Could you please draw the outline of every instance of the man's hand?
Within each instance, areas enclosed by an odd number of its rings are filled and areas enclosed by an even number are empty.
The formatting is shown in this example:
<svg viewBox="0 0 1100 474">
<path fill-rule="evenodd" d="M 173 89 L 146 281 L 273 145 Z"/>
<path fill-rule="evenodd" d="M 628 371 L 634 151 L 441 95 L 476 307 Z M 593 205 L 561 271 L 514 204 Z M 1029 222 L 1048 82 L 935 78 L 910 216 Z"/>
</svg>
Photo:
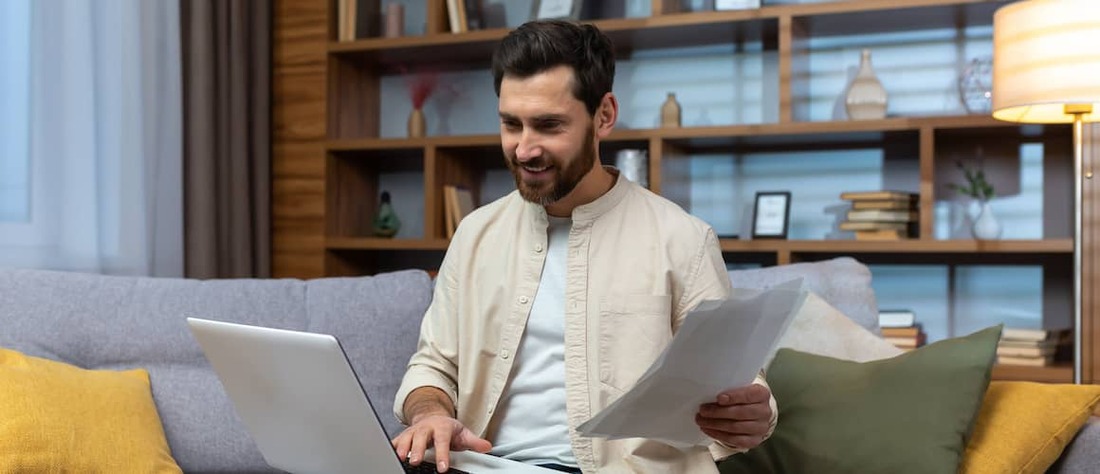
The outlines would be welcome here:
<svg viewBox="0 0 1100 474">
<path fill-rule="evenodd" d="M 752 385 L 722 392 L 716 398 L 716 403 L 701 404 L 695 418 L 696 423 L 707 436 L 730 447 L 744 449 L 751 449 L 762 443 L 769 431 L 772 412 L 769 402 L 771 397 L 770 391 L 762 385 L 752 384 Z"/>
<path fill-rule="evenodd" d="M 411 465 L 419 465 L 424 458 L 424 453 L 427 448 L 435 446 L 435 458 L 438 472 L 446 472 L 450 465 L 450 451 L 472 450 L 484 453 L 491 449 L 491 444 L 486 440 L 480 438 L 454 418 L 446 415 L 427 415 L 417 420 L 392 441 L 393 446 L 401 459 L 407 460 Z"/>
<path fill-rule="evenodd" d="M 403 409 L 410 426 L 394 439 L 391 442 L 399 457 L 413 465 L 419 465 L 424 458 L 425 451 L 430 447 L 434 447 L 436 451 L 435 457 L 438 472 L 446 472 L 450 465 L 450 451 L 472 450 L 484 453 L 491 449 L 491 444 L 486 440 L 480 438 L 455 419 L 453 405 L 449 397 L 442 391 L 435 387 L 425 386 L 413 390 L 406 399 Z"/>
</svg>

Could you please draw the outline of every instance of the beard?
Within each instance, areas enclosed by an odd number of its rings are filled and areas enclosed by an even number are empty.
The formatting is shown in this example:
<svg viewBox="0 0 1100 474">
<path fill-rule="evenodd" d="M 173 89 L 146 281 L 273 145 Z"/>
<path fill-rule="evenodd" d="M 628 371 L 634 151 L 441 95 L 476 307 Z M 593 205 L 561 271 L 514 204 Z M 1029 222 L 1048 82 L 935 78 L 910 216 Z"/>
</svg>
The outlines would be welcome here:
<svg viewBox="0 0 1100 474">
<path fill-rule="evenodd" d="M 562 160 L 545 153 L 540 157 L 521 165 L 515 157 L 514 152 L 506 152 L 506 162 L 513 175 L 517 189 L 522 197 L 530 202 L 545 206 L 558 201 L 573 191 L 580 182 L 594 166 L 597 156 L 594 139 L 594 130 L 590 130 L 581 149 L 572 159 Z M 535 168 L 540 168 L 548 166 L 552 176 L 535 180 L 525 180 L 520 169 L 524 166 Z"/>
</svg>

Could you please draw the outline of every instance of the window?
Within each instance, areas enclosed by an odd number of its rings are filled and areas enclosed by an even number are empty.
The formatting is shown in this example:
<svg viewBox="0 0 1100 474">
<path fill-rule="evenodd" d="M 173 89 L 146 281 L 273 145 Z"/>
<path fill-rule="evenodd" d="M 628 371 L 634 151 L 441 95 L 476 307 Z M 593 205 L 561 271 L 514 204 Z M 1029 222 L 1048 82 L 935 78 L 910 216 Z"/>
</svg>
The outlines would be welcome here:
<svg viewBox="0 0 1100 474">
<path fill-rule="evenodd" d="M 30 93 L 30 0 L 5 0 L 0 3 L 0 105 L 0 185 L 0 223 L 22 223 L 30 220 L 30 209 L 29 101 Z"/>
</svg>

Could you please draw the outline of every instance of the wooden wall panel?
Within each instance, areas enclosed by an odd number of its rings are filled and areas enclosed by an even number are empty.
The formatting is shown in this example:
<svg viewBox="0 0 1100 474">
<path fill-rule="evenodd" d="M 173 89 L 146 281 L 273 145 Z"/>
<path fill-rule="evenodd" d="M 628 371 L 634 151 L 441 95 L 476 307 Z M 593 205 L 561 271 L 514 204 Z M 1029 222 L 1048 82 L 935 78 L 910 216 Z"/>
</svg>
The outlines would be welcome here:
<svg viewBox="0 0 1100 474">
<path fill-rule="evenodd" d="M 326 96 L 326 52 L 328 33 L 328 2 L 324 0 L 277 0 L 274 23 L 273 64 L 273 207 L 273 276 L 277 278 L 287 277 L 308 278 L 324 276 L 324 171 L 325 155 L 323 144 L 326 134 L 325 110 Z"/>
</svg>

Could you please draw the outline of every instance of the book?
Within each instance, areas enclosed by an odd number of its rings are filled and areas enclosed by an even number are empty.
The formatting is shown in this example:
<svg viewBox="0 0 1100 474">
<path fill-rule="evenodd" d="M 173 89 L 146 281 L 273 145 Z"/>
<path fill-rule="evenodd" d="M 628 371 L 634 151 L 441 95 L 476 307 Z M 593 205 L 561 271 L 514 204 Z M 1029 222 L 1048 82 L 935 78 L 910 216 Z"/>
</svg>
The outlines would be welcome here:
<svg viewBox="0 0 1100 474">
<path fill-rule="evenodd" d="M 838 229 L 848 231 L 873 230 L 895 230 L 904 231 L 908 229 L 909 222 L 878 222 L 856 221 L 844 221 L 839 224 Z"/>
<path fill-rule="evenodd" d="M 477 206 L 470 190 L 459 185 L 455 190 L 458 208 L 458 212 L 456 215 L 458 223 L 459 222 L 473 211 Z"/>
<path fill-rule="evenodd" d="M 881 191 L 860 191 L 842 192 L 840 198 L 844 200 L 857 201 L 871 201 L 894 200 L 907 200 L 916 201 L 918 197 L 915 193 L 904 192 L 900 191 L 883 190 Z"/>
<path fill-rule="evenodd" d="M 1056 348 L 1060 342 L 1052 339 L 1042 340 L 1021 340 L 1003 339 L 998 343 L 998 347 L 1021 348 Z"/>
<path fill-rule="evenodd" d="M 924 333 L 921 333 L 913 337 L 883 337 L 884 340 L 900 348 L 913 348 L 922 347 L 926 341 L 926 337 Z"/>
<path fill-rule="evenodd" d="M 465 9 L 465 4 L 464 0 L 446 0 L 447 11 L 450 28 L 451 33 L 461 33 L 466 31 L 465 14 L 461 12 Z"/>
<path fill-rule="evenodd" d="M 854 231 L 855 240 L 868 241 L 879 241 L 900 240 L 909 238 L 910 234 L 907 230 L 891 229 L 877 229 L 873 230 L 858 230 Z"/>
<path fill-rule="evenodd" d="M 1053 364 L 1053 356 L 1032 357 L 1002 356 L 998 354 L 997 359 L 997 363 L 1007 365 L 1034 366 L 1048 366 Z"/>
<path fill-rule="evenodd" d="M 1053 356 L 1055 352 L 1055 346 L 1043 347 L 1020 347 L 998 346 L 995 353 L 999 356 L 1020 357 L 1040 357 Z"/>
<path fill-rule="evenodd" d="M 916 222 L 919 218 L 919 214 L 915 211 L 905 211 L 871 209 L 869 210 L 852 210 L 847 212 L 847 220 L 850 222 Z"/>
<path fill-rule="evenodd" d="M 1002 340 L 1036 341 L 1040 341 L 1062 337 L 1062 335 L 1069 332 L 1069 329 L 1058 330 L 1017 328 L 1005 327 L 1002 332 Z"/>
<path fill-rule="evenodd" d="M 355 0 L 338 0 L 337 7 L 337 41 L 347 41 L 351 39 L 353 35 L 352 30 L 354 24 L 351 15 L 349 4 L 353 3 Z"/>
<path fill-rule="evenodd" d="M 881 328 L 882 337 L 916 337 L 923 333 L 920 324 L 918 323 L 907 327 L 885 327 Z"/>
<path fill-rule="evenodd" d="M 879 310 L 879 324 L 881 328 L 910 327 L 916 325 L 915 315 L 912 311 L 906 310 Z"/>
<path fill-rule="evenodd" d="M 477 207 L 471 192 L 467 189 L 461 186 L 449 185 L 444 185 L 443 190 L 445 222 L 446 234 L 448 238 L 452 237 L 462 219 L 468 215 Z"/>
<path fill-rule="evenodd" d="M 878 200 L 852 201 L 851 205 L 853 210 L 866 210 L 870 209 L 891 210 L 911 210 L 915 208 L 915 200 L 904 199 L 902 200 Z"/>
</svg>

